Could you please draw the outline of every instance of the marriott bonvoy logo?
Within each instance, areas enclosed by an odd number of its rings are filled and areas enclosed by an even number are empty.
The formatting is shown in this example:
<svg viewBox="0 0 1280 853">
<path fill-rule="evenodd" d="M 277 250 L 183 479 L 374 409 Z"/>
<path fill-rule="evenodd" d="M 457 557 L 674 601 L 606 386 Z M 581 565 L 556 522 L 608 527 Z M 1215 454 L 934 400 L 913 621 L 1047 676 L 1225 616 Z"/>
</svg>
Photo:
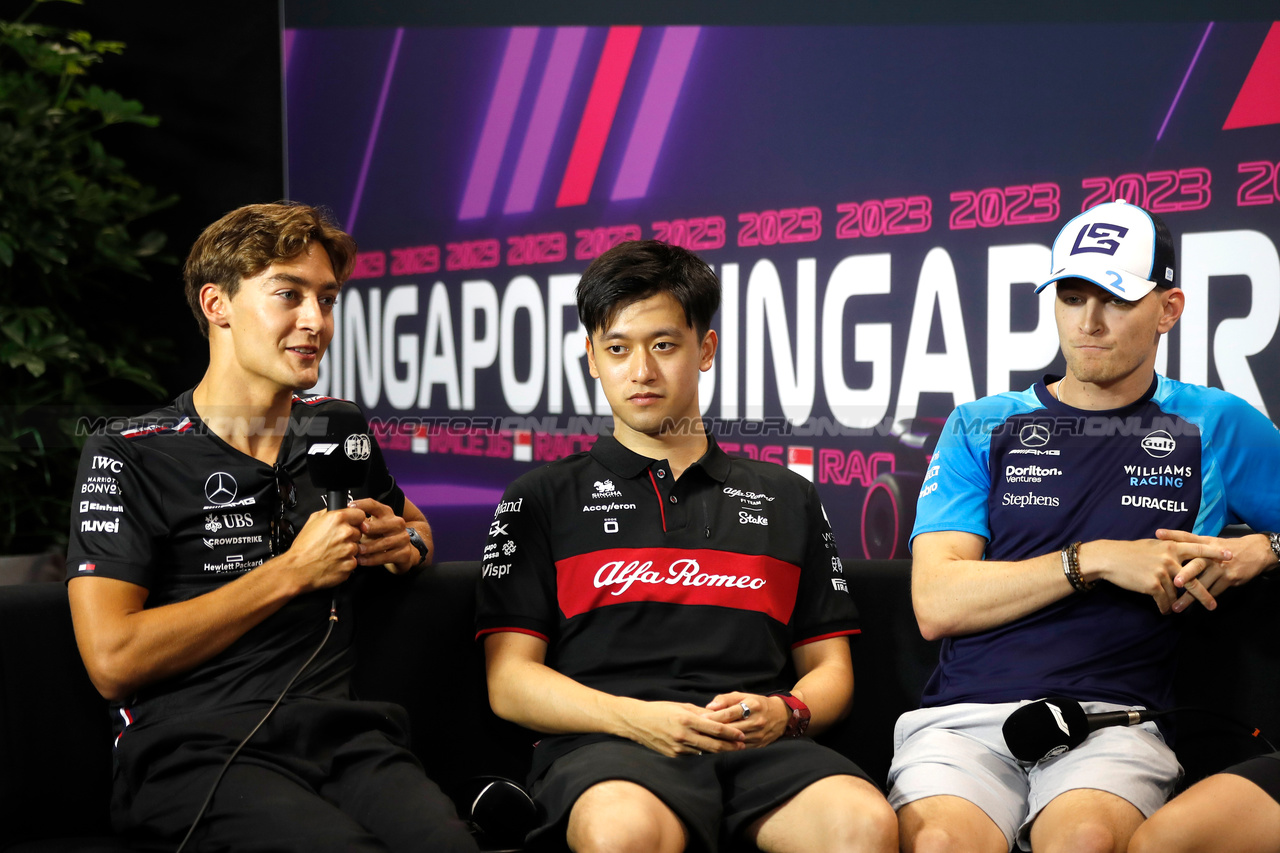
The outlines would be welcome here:
<svg viewBox="0 0 1280 853">
<path fill-rule="evenodd" d="M 766 579 L 749 575 L 715 574 L 705 573 L 696 559 L 684 558 L 673 561 L 664 573 L 653 568 L 653 561 L 619 560 L 606 562 L 596 572 L 593 580 L 595 588 L 618 587 L 609 593 L 614 596 L 622 596 L 634 583 L 676 585 L 699 587 L 717 587 L 758 590 L 766 586 Z"/>
</svg>

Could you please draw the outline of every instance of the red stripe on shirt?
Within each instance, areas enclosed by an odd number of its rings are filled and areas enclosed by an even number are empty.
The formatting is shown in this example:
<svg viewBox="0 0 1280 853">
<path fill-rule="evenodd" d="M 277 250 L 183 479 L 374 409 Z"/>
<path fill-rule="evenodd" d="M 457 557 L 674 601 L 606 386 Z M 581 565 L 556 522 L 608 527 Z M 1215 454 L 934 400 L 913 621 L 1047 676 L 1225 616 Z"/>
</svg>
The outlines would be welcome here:
<svg viewBox="0 0 1280 853">
<path fill-rule="evenodd" d="M 791 645 L 792 649 L 815 642 L 836 637 L 860 634 L 862 629 L 853 629 L 842 631 L 825 634 L 802 640 Z"/>
<path fill-rule="evenodd" d="M 512 627 L 500 627 L 481 630 L 475 636 L 475 640 L 479 640 L 486 635 L 498 633 L 517 633 L 524 634 L 535 637 L 549 643 L 548 637 L 541 633 L 528 629 Z"/>
<path fill-rule="evenodd" d="M 604 606 L 644 601 L 678 604 L 719 606 L 761 612 L 783 623 L 788 623 L 794 610 L 801 572 L 799 566 L 765 555 L 752 555 L 707 549 L 645 548 L 600 550 L 556 561 L 558 601 L 567 619 Z"/>
</svg>

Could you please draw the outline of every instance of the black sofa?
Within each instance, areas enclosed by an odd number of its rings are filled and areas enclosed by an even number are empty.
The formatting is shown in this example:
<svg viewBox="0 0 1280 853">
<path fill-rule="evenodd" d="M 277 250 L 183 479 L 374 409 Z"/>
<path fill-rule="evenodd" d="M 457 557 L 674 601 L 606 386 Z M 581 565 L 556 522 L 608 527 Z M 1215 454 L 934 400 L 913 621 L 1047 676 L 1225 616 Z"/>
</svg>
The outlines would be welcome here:
<svg viewBox="0 0 1280 853">
<path fill-rule="evenodd" d="M 0 849 L 16 851 L 127 851 L 111 836 L 108 812 L 111 758 L 107 706 L 90 685 L 76 651 L 63 584 L 43 583 L 0 588 Z M 534 734 L 495 718 L 487 704 L 480 647 L 473 640 L 472 618 L 478 563 L 445 563 L 407 579 L 373 574 L 357 620 L 360 662 L 355 683 L 361 697 L 401 702 L 410 712 L 415 750 L 431 775 L 457 800 L 464 817 L 483 777 L 498 776 L 524 781 Z M 1227 595 L 1217 613 L 1189 612 L 1180 654 L 1179 701 L 1227 711 L 1243 725 L 1196 713 L 1179 714 L 1179 753 L 1191 781 L 1264 748 L 1250 733 L 1255 726 L 1265 733 L 1280 731 L 1280 652 L 1274 615 L 1280 602 L 1280 582 L 1261 581 Z M 913 707 L 936 660 L 937 644 L 925 642 L 917 631 L 909 600 L 909 563 L 902 561 L 849 562 L 845 573 L 863 616 L 864 633 L 855 641 L 856 693 L 853 713 L 821 739 L 852 757 L 875 778 L 884 779 L 892 750 L 892 727 L 898 714 Z"/>
</svg>

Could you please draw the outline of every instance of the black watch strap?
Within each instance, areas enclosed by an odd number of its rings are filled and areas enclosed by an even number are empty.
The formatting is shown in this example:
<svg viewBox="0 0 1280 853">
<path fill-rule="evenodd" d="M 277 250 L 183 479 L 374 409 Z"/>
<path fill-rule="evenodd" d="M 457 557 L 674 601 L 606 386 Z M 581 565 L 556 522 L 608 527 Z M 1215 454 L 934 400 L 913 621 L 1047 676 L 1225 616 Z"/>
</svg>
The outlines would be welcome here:
<svg viewBox="0 0 1280 853">
<path fill-rule="evenodd" d="M 413 526 L 407 526 L 407 533 L 411 543 L 419 553 L 419 559 L 415 566 L 422 565 L 427 559 L 429 553 L 429 549 L 418 531 Z"/>
</svg>

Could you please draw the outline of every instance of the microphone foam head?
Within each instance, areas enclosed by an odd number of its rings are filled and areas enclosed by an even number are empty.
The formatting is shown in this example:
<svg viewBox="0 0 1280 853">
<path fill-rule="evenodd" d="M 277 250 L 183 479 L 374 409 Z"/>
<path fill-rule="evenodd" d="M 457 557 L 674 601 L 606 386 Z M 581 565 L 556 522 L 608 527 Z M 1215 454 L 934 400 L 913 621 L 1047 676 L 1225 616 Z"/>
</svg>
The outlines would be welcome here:
<svg viewBox="0 0 1280 853">
<path fill-rule="evenodd" d="M 1011 755 L 1022 761 L 1035 763 L 1061 754 L 1083 742 L 1089 733 L 1087 718 L 1079 702 L 1065 697 L 1050 697 L 1019 707 L 1005 720 L 1002 731 Z"/>
<path fill-rule="evenodd" d="M 316 418 L 325 418 L 325 430 L 323 436 L 312 436 L 309 441 L 307 463 L 312 481 L 320 490 L 345 490 L 358 487 L 365 482 L 372 452 L 372 442 L 365 420 L 356 410 L 339 410 Z"/>
</svg>

